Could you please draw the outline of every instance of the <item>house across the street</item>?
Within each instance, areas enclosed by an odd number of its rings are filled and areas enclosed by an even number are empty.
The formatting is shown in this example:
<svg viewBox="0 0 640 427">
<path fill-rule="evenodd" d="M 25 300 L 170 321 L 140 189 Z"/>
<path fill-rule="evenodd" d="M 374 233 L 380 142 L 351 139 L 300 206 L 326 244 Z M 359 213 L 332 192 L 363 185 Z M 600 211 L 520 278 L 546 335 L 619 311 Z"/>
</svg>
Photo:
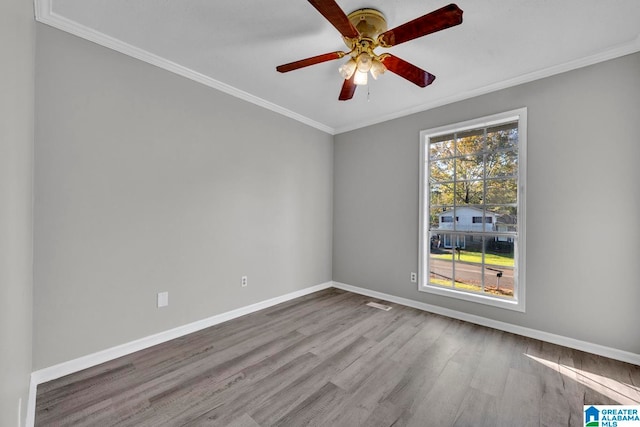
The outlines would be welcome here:
<svg viewBox="0 0 640 427">
<path fill-rule="evenodd" d="M 510 231 L 514 226 L 509 215 L 499 215 L 492 212 L 473 207 L 456 207 L 454 216 L 454 209 L 447 210 L 438 214 L 438 230 L 454 230 L 458 232 L 475 232 L 490 231 L 503 232 Z M 443 233 L 436 235 L 435 242 L 445 248 L 451 248 L 455 247 L 465 249 L 467 245 L 474 241 L 474 237 L 470 235 Z M 512 238 L 504 236 L 496 236 L 494 241 L 512 243 Z"/>
</svg>

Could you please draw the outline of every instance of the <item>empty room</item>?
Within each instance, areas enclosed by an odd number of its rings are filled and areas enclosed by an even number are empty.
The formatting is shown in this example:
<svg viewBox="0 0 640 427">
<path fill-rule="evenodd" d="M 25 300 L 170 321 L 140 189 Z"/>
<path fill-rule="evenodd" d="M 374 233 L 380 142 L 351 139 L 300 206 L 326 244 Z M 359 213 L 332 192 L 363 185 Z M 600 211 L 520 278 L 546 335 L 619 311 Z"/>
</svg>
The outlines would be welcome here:
<svg viewBox="0 0 640 427">
<path fill-rule="evenodd" d="M 357 0 L 234 1 L 4 0 L 0 6 L 0 115 L 0 426 L 575 426 L 640 425 L 640 3 L 635 0 L 510 1 L 462 0 L 456 2 Z"/>
</svg>

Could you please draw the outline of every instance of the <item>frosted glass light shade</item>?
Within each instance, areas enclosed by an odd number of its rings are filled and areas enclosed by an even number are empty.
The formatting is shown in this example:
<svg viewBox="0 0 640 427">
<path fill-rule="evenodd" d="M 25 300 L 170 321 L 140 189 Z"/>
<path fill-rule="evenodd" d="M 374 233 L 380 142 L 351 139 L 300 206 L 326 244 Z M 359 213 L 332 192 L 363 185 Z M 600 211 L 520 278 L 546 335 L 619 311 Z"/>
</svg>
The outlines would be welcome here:
<svg viewBox="0 0 640 427">
<path fill-rule="evenodd" d="M 377 60 L 374 60 L 372 64 L 371 69 L 370 71 L 373 78 L 375 79 L 386 71 L 386 68 L 383 63 Z"/>
<path fill-rule="evenodd" d="M 355 75 L 354 82 L 357 85 L 366 85 L 368 82 L 368 73 L 366 72 L 356 71 Z"/>
<path fill-rule="evenodd" d="M 352 57 L 351 59 L 339 67 L 338 71 L 339 71 L 343 78 L 347 80 L 351 78 L 356 69 L 357 65 L 355 60 Z"/>
<path fill-rule="evenodd" d="M 357 57 L 357 70 L 361 72 L 367 72 L 371 69 L 372 63 L 372 58 L 368 53 L 364 52 Z"/>
</svg>

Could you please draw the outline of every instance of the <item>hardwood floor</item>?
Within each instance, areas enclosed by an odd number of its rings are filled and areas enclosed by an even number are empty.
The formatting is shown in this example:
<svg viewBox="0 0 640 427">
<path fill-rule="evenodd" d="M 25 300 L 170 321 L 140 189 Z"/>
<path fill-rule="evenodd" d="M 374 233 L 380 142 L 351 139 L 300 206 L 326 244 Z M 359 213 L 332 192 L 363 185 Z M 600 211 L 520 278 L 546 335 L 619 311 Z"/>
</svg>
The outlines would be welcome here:
<svg viewBox="0 0 640 427">
<path fill-rule="evenodd" d="M 640 367 L 436 315 L 332 288 L 266 309 L 38 386 L 37 395 L 36 426 L 231 426 L 235 427 L 323 425 L 335 426 L 582 426 L 583 404 L 640 404 Z M 393 306 L 388 312 L 364 305 L 371 300 Z"/>
</svg>

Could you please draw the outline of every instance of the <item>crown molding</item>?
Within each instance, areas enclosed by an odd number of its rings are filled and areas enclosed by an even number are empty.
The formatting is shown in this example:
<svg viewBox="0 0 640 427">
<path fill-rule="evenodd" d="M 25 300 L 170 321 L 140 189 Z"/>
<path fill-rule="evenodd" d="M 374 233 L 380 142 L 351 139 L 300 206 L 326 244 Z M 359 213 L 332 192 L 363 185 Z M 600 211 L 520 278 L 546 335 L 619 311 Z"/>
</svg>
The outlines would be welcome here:
<svg viewBox="0 0 640 427">
<path fill-rule="evenodd" d="M 629 41 L 607 50 L 592 55 L 549 67 L 474 89 L 461 92 L 453 96 L 441 98 L 414 107 L 371 119 L 357 122 L 346 126 L 334 128 L 241 90 L 162 57 L 131 45 L 57 14 L 52 11 L 52 0 L 34 0 L 36 21 L 40 22 L 161 68 L 277 113 L 332 135 L 343 133 L 388 121 L 500 90 L 548 77 L 613 59 L 640 51 L 640 35 Z"/>
<path fill-rule="evenodd" d="M 410 108 L 367 121 L 363 121 L 335 129 L 335 134 L 339 134 L 384 122 L 435 108 L 493 92 L 538 80 L 555 75 L 585 67 L 640 51 L 640 34 L 636 38 L 610 49 L 592 55 L 542 69 L 478 88 L 462 92 L 452 96 L 439 99 Z"/>
<path fill-rule="evenodd" d="M 129 56 L 189 79 L 274 112 L 300 122 L 334 136 L 335 129 L 290 110 L 241 90 L 162 57 L 127 43 L 57 14 L 52 11 L 52 0 L 34 0 L 35 17 L 37 21 Z"/>
</svg>

